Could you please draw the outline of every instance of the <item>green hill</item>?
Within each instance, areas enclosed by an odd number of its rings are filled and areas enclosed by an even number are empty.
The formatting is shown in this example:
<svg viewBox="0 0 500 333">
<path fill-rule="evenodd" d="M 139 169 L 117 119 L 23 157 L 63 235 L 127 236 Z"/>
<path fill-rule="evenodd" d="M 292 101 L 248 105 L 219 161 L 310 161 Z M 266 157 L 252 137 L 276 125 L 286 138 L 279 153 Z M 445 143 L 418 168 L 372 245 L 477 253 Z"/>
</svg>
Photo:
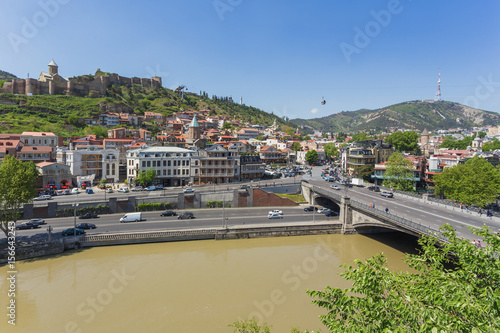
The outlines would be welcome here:
<svg viewBox="0 0 500 333">
<path fill-rule="evenodd" d="M 38 95 L 30 96 L 6 94 L 0 94 L 0 133 L 19 133 L 23 131 L 50 131 L 62 137 L 81 136 L 92 133 L 92 128 L 88 127 L 82 122 L 80 118 L 94 117 L 105 111 L 134 113 L 142 115 L 147 111 L 158 112 L 168 116 L 176 112 L 189 109 L 196 110 L 212 110 L 211 115 L 225 115 L 232 119 L 237 119 L 254 124 L 272 125 L 274 119 L 286 128 L 287 123 L 280 118 L 253 107 L 233 103 L 226 97 L 220 97 L 214 96 L 210 99 L 205 92 L 199 94 L 184 93 L 184 99 L 175 91 L 164 88 L 145 88 L 139 85 L 111 85 L 107 90 L 106 97 L 99 98 L 67 96 L 63 95 Z M 149 128 L 156 132 L 162 130 L 153 125 Z"/>
<path fill-rule="evenodd" d="M 290 122 L 307 128 L 320 130 L 326 132 L 354 132 L 367 130 L 382 131 L 391 127 L 404 128 L 411 128 L 422 131 L 425 127 L 429 130 L 445 129 L 461 127 L 462 128 L 469 128 L 476 126 L 496 125 L 500 124 L 500 114 L 493 112 L 476 109 L 453 102 L 443 101 L 438 102 L 428 101 L 409 101 L 374 110 L 363 109 L 356 111 L 345 111 L 325 117 L 307 120 L 299 119 L 290 120 Z"/>
<path fill-rule="evenodd" d="M 0 70 L 0 80 L 8 80 L 15 79 L 18 78 L 14 75 L 5 71 Z"/>
</svg>

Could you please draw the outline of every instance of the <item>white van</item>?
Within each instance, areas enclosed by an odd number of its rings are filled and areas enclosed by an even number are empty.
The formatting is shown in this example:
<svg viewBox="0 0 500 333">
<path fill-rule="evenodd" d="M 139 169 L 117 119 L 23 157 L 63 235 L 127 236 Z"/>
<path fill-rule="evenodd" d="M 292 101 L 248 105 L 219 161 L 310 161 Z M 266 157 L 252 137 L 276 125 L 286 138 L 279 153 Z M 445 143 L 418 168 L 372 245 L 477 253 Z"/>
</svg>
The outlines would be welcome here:
<svg viewBox="0 0 500 333">
<path fill-rule="evenodd" d="M 79 189 L 75 187 L 75 189 L 74 187 L 71 191 L 71 194 L 78 194 L 79 193 Z"/>
<path fill-rule="evenodd" d="M 143 221 L 142 218 L 142 212 L 136 212 L 134 213 L 129 213 L 125 214 L 121 219 L 120 217 L 120 223 L 132 222 L 136 222 Z"/>
</svg>

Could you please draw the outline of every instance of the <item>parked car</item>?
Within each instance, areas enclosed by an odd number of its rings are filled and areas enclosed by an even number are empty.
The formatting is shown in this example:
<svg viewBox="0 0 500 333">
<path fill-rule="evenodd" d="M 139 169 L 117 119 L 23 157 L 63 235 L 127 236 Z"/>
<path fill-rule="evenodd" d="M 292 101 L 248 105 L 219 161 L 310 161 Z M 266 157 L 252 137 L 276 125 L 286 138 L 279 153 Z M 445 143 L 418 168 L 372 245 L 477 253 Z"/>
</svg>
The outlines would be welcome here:
<svg viewBox="0 0 500 333">
<path fill-rule="evenodd" d="M 272 212 L 269 212 L 268 217 L 268 219 L 282 219 L 283 217 L 283 215 L 281 214 L 276 213 Z"/>
<path fill-rule="evenodd" d="M 283 212 L 280 210 L 277 209 L 270 211 L 269 214 L 274 213 L 281 215 L 283 215 Z"/>
<path fill-rule="evenodd" d="M 71 194 L 71 190 L 69 189 L 65 189 L 63 193 L 65 194 L 63 195 L 70 195 Z"/>
<path fill-rule="evenodd" d="M 92 189 L 88 188 L 87 190 L 86 188 L 86 193 L 89 194 L 94 194 L 94 191 Z"/>
<path fill-rule="evenodd" d="M 191 212 L 185 212 L 181 214 L 178 217 L 178 219 L 191 219 L 195 218 L 193 213 Z"/>
<path fill-rule="evenodd" d="M 39 225 L 43 225 L 46 224 L 45 220 L 44 220 L 40 218 L 35 218 L 31 219 L 27 222 L 35 223 Z"/>
<path fill-rule="evenodd" d="M 162 215 L 159 216 L 177 216 L 177 213 L 173 211 L 169 210 L 170 211 L 166 211 L 160 214 Z"/>
<path fill-rule="evenodd" d="M 24 222 L 16 226 L 16 230 L 31 229 L 39 228 L 40 226 L 36 223 L 28 222 Z"/>
<path fill-rule="evenodd" d="M 92 213 L 89 212 L 79 216 L 79 219 L 86 219 L 97 218 L 99 217 L 98 214 Z"/>
<path fill-rule="evenodd" d="M 380 192 L 381 195 L 388 198 L 392 198 L 393 197 L 393 193 L 389 191 L 384 191 Z"/>
<path fill-rule="evenodd" d="M 240 189 L 246 189 L 250 188 L 250 185 L 242 185 L 241 184 Z"/>
<path fill-rule="evenodd" d="M 329 210 L 331 211 L 325 212 L 325 216 L 330 217 L 334 216 L 338 216 L 339 214 L 340 213 L 335 211 Z"/>
<path fill-rule="evenodd" d="M 108 193 L 113 193 L 113 189 L 111 188 L 109 188 L 105 191 Z"/>
<path fill-rule="evenodd" d="M 182 191 L 185 193 L 194 193 L 195 191 L 194 189 L 190 188 L 186 188 Z"/>
<path fill-rule="evenodd" d="M 132 187 L 132 191 L 143 191 L 143 187 L 141 186 L 137 186 L 133 188 Z"/>
<path fill-rule="evenodd" d="M 311 211 L 316 210 L 319 208 L 312 206 L 307 206 L 309 207 L 305 207 L 304 210 L 305 211 Z"/>
<path fill-rule="evenodd" d="M 380 192 L 380 188 L 377 186 L 370 186 L 369 185 L 368 190 L 376 192 Z"/>
<path fill-rule="evenodd" d="M 152 185 L 150 187 L 149 185 L 146 189 L 145 187 L 145 191 L 152 191 L 156 190 L 156 186 Z"/>
<path fill-rule="evenodd" d="M 61 232 L 62 236 L 71 236 L 75 235 L 75 228 L 70 228 L 63 231 Z M 80 229 L 76 228 L 76 235 L 82 235 L 86 233 L 83 229 Z"/>
<path fill-rule="evenodd" d="M 322 209 L 318 209 L 317 212 L 321 214 L 324 213 L 325 213 L 331 209 L 325 208 L 320 208 Z"/>
<path fill-rule="evenodd" d="M 124 193 L 128 193 L 129 191 L 129 189 L 127 188 L 121 188 L 117 189 L 117 192 Z"/>
<path fill-rule="evenodd" d="M 71 194 L 79 194 L 79 189 L 75 187 L 75 189 L 74 187 L 71 191 Z"/>
<path fill-rule="evenodd" d="M 159 184 L 160 185 L 156 185 L 156 189 L 159 190 L 163 190 L 163 185 Z"/>
<path fill-rule="evenodd" d="M 330 188 L 336 190 L 341 190 L 341 188 L 337 185 L 331 185 Z"/>
<path fill-rule="evenodd" d="M 91 223 L 81 223 L 76 226 L 79 229 L 96 229 L 96 225 Z"/>
<path fill-rule="evenodd" d="M 51 195 L 40 195 L 40 196 L 33 199 L 35 201 L 40 201 L 49 200 L 51 199 Z"/>
</svg>

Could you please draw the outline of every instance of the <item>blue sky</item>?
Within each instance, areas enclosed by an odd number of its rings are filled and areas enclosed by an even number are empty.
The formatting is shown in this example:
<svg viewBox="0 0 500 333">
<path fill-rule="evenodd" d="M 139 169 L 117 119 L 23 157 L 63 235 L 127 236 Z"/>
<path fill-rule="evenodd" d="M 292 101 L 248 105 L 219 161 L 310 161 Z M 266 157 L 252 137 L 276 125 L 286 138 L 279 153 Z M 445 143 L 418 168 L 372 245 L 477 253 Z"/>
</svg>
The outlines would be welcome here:
<svg viewBox="0 0 500 333">
<path fill-rule="evenodd" d="M 374 109 L 409 100 L 433 99 L 436 93 L 438 72 L 441 66 L 441 91 L 443 100 L 453 101 L 486 110 L 500 112 L 500 0 L 486 0 L 479 2 L 463 1 L 398 0 L 383 1 L 341 0 L 318 1 L 252 0 L 116 1 L 38 0 L 0 0 L 0 68 L 21 77 L 38 77 L 52 59 L 58 64 L 60 74 L 67 77 L 95 72 L 97 68 L 125 76 L 150 77 L 154 75 L 162 76 L 164 87 L 172 88 L 184 83 L 191 92 L 206 91 L 209 95 L 232 96 L 237 102 L 242 95 L 244 103 L 278 115 L 293 118 L 312 118 L 364 108 Z M 326 106 L 320 103 L 324 95 Z"/>
</svg>

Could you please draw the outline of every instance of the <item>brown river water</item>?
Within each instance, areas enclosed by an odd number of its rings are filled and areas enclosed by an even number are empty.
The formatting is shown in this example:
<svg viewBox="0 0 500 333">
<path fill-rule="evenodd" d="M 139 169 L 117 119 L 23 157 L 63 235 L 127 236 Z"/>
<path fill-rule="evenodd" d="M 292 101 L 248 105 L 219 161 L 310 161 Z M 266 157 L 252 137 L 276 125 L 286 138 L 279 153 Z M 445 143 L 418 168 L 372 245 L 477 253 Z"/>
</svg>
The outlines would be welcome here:
<svg viewBox="0 0 500 333">
<path fill-rule="evenodd" d="M 196 332 L 234 332 L 228 325 L 238 319 L 255 317 L 272 325 L 272 332 L 290 332 L 291 327 L 326 330 L 317 318 L 324 311 L 311 304 L 312 298 L 305 294 L 306 289 L 322 290 L 327 286 L 346 288 L 351 284 L 338 275 L 343 271 L 342 264 L 352 264 L 355 259 L 365 259 L 381 251 L 387 256 L 390 270 L 408 270 L 406 265 L 402 260 L 405 252 L 414 252 L 415 240 L 397 232 L 370 236 L 356 235 L 327 235 L 214 241 L 216 240 L 161 243 L 122 246 L 100 247 L 68 252 L 61 255 L 16 263 L 15 327 L 8 323 L 9 290 L 8 267 L 0 267 L 0 301 L 2 310 L 0 332 Z"/>
</svg>

